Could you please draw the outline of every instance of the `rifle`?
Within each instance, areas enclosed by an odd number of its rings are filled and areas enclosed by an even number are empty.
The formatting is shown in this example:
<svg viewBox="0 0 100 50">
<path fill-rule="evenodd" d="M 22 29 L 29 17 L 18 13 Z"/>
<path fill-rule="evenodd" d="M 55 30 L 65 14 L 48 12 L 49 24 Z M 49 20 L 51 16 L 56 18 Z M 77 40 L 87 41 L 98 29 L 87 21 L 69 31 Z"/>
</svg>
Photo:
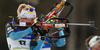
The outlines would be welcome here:
<svg viewBox="0 0 100 50">
<path fill-rule="evenodd" d="M 75 25 L 84 26 L 88 26 L 93 27 L 97 29 L 94 24 L 94 21 L 89 21 L 89 24 L 75 23 L 71 23 L 67 22 L 66 24 L 66 22 L 62 23 L 59 21 L 69 21 L 67 18 L 71 12 L 72 12 L 73 8 L 72 4 L 68 2 L 65 0 L 62 0 L 58 1 L 48 14 L 44 17 L 43 14 L 40 18 L 39 20 L 38 18 L 39 23 L 38 21 L 36 25 L 38 26 L 42 26 L 43 27 L 47 30 L 48 27 L 61 28 L 67 28 L 68 26 L 66 25 Z M 65 6 L 71 6 L 71 8 L 69 12 L 64 18 L 60 17 L 59 16 L 62 11 L 63 10 Z M 50 35 L 49 37 L 52 38 L 60 38 L 69 37 L 70 36 L 70 32 L 69 31 L 68 35 L 60 36 L 61 37 L 57 36 L 54 37 Z M 42 19 L 42 20 L 41 21 L 41 19 Z M 52 34 L 52 33 L 51 32 L 51 34 Z"/>
<path fill-rule="evenodd" d="M 40 18 L 38 18 L 38 22 L 36 23 L 36 26 L 41 26 L 44 27 L 44 29 L 46 29 L 47 30 L 49 28 L 53 27 L 53 28 L 67 28 L 68 27 L 68 25 L 80 25 L 80 26 L 90 26 L 96 28 L 94 24 L 94 21 L 90 21 L 90 23 L 89 24 L 81 24 L 81 23 L 70 23 L 68 22 L 69 20 L 67 19 L 67 16 L 69 16 L 69 14 L 72 12 L 73 8 L 72 4 L 69 3 L 69 2 L 66 1 L 66 0 L 57 0 L 57 2 L 54 7 L 54 5 L 50 12 L 46 15 L 45 16 L 42 16 Z M 60 13 L 61 13 L 65 6 L 71 6 L 71 8 L 68 14 L 64 18 L 59 17 Z M 68 35 L 64 35 L 64 36 L 55 36 L 55 37 L 51 36 L 50 34 L 49 36 L 45 36 L 45 37 L 50 37 L 50 38 L 64 38 L 64 37 L 69 37 L 70 36 L 70 32 L 68 33 Z M 61 31 L 61 30 L 59 30 L 57 32 L 55 31 L 55 32 L 51 33 L 53 35 L 59 32 L 59 31 Z M 30 25 L 27 25 L 22 27 L 29 27 Z M 21 26 L 17 24 L 16 25 L 14 24 L 13 26 Z M 65 22 L 61 23 L 61 21 L 65 21 Z M 41 20 L 41 19 L 43 19 Z M 63 29 L 62 29 L 63 30 Z M 56 33 L 55 32 L 56 32 Z"/>
</svg>

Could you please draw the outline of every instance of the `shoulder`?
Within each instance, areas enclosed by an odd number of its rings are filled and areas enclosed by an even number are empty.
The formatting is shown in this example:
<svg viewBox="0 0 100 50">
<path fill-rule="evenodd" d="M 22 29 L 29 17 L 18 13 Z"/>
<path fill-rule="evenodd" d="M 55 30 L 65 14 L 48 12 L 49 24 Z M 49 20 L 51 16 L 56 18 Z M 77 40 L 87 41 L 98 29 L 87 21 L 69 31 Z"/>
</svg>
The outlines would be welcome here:
<svg viewBox="0 0 100 50">
<path fill-rule="evenodd" d="M 9 27 L 14 27 L 11 25 L 16 24 L 16 22 L 12 23 L 13 22 L 9 22 L 6 24 L 6 28 Z"/>
<path fill-rule="evenodd" d="M 6 25 L 6 29 L 7 27 L 11 27 L 12 25 L 11 21 L 10 23 L 9 21 Z"/>
<path fill-rule="evenodd" d="M 8 22 L 5 27 L 6 34 L 8 35 L 12 32 L 14 31 L 13 28 L 12 23 L 10 22 Z"/>
</svg>

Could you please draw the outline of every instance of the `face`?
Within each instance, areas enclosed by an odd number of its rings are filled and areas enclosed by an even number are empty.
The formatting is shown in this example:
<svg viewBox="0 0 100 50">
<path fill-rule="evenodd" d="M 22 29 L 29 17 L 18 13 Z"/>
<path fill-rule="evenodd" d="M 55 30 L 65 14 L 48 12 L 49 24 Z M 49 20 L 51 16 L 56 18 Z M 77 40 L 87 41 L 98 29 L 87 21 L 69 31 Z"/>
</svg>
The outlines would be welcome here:
<svg viewBox="0 0 100 50">
<path fill-rule="evenodd" d="M 94 50 L 100 50 L 100 41 L 94 45 L 91 49 Z"/>
<path fill-rule="evenodd" d="M 36 18 L 22 18 L 18 21 L 20 22 L 24 22 L 29 23 L 32 25 L 34 23 L 34 19 Z"/>
</svg>

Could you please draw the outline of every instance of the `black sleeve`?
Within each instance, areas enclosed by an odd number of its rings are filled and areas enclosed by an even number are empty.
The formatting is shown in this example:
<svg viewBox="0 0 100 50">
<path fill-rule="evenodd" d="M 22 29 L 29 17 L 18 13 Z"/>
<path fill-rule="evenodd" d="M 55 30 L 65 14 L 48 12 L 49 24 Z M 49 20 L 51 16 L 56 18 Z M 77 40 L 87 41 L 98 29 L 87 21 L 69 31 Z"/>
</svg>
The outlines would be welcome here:
<svg viewBox="0 0 100 50">
<path fill-rule="evenodd" d="M 70 37 L 71 31 L 70 32 L 70 27 L 69 24 L 67 28 L 64 28 L 64 31 L 68 33 L 67 36 L 68 37 Z M 69 19 L 67 17 L 67 22 L 65 23 L 70 23 Z"/>
<path fill-rule="evenodd" d="M 9 36 L 9 34 L 12 32 L 14 32 L 14 30 L 12 26 L 12 23 L 7 23 L 5 28 L 6 36 L 10 37 Z"/>
</svg>

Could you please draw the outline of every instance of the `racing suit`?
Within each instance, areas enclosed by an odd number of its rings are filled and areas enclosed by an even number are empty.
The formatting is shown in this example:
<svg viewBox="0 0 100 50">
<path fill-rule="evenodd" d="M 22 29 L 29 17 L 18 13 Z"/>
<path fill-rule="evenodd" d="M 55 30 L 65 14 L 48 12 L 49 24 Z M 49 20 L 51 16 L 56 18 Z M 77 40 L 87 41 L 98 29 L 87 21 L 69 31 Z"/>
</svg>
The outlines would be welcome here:
<svg viewBox="0 0 100 50">
<path fill-rule="evenodd" d="M 30 28 L 18 27 L 13 28 L 13 27 L 12 23 L 13 22 L 10 22 L 6 24 L 6 29 L 5 27 L 6 31 L 6 36 L 9 49 L 10 50 L 51 50 L 50 47 L 52 43 L 54 46 L 61 47 L 65 45 L 66 44 L 65 39 L 66 38 L 61 38 L 56 40 L 56 39 L 52 41 L 51 40 L 50 38 L 46 37 L 44 41 L 43 39 L 42 41 L 41 36 L 38 38 L 37 37 L 39 36 L 37 34 L 31 33 L 33 32 L 32 29 L 33 28 L 28 27 Z M 63 30 L 59 32 L 59 36 L 60 36 L 64 35 Z M 38 40 L 33 41 L 33 39 L 37 39 L 39 40 L 37 41 Z M 17 24 L 17 22 L 14 22 L 13 24 Z M 58 30 L 62 29 L 63 28 L 58 28 Z"/>
</svg>

